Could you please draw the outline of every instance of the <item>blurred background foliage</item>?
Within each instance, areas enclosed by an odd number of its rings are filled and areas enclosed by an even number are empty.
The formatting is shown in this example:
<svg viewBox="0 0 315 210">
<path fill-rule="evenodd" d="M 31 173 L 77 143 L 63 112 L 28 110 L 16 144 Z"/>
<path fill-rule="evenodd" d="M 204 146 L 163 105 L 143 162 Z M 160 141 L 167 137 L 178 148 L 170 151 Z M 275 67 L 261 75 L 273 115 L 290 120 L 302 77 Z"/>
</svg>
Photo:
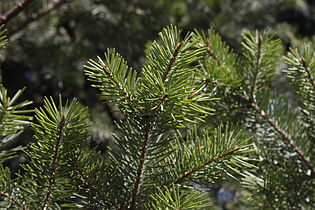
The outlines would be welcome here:
<svg viewBox="0 0 315 210">
<path fill-rule="evenodd" d="M 163 27 L 173 24 L 184 30 L 184 32 L 196 29 L 203 30 L 213 27 L 233 49 L 236 53 L 240 53 L 242 36 L 246 31 L 263 30 L 275 31 L 277 37 L 281 39 L 287 51 L 290 47 L 298 47 L 303 41 L 312 45 L 315 33 L 315 0 L 309 0 L 153 0 L 35 0 L 6 25 L 9 42 L 6 49 L 2 51 L 0 59 L 1 79 L 4 85 L 8 90 L 8 95 L 13 95 L 17 90 L 27 86 L 23 98 L 34 101 L 34 107 L 41 105 L 44 96 L 51 96 L 55 97 L 60 94 L 67 99 L 76 97 L 85 105 L 89 106 L 95 123 L 92 128 L 92 135 L 91 146 L 103 150 L 110 141 L 109 131 L 113 129 L 112 120 L 123 118 L 111 104 L 104 105 L 100 103 L 97 93 L 90 86 L 84 77 L 83 66 L 87 60 L 103 54 L 106 48 L 114 48 L 127 60 L 129 65 L 138 70 L 143 63 L 146 48 L 156 37 Z M 237 192 L 232 185 L 219 184 L 211 187 L 218 202 L 224 208 L 229 208 L 224 200 L 231 200 L 228 193 L 234 192 L 234 199 L 238 199 Z M 3 14 L 22 0 L 0 0 L 0 13 Z M 287 89 L 280 77 L 279 82 L 284 89 Z M 20 142 L 27 142 L 27 137 L 22 136 Z M 236 205 L 240 205 L 240 201 L 235 201 Z"/>
<path fill-rule="evenodd" d="M 60 93 L 67 98 L 78 97 L 84 104 L 92 106 L 96 105 L 97 98 L 91 89 L 87 85 L 83 75 L 82 66 L 87 59 L 103 54 L 106 48 L 115 48 L 134 68 L 139 69 L 144 60 L 144 49 L 150 41 L 156 38 L 157 34 L 163 27 L 172 23 L 185 30 L 204 29 L 212 27 L 238 52 L 242 33 L 247 30 L 263 30 L 268 29 L 277 31 L 278 36 L 282 39 L 286 47 L 294 46 L 306 39 L 312 40 L 315 30 L 315 2 L 311 0 L 206 0 L 114 0 L 35 0 L 7 24 L 9 43 L 1 58 L 2 79 L 4 84 L 9 90 L 11 94 L 27 85 L 27 97 L 34 100 L 35 106 L 41 103 L 44 95 L 51 95 L 55 96 Z M 1 0 L 0 5 L 1 15 L 21 0 Z"/>
</svg>

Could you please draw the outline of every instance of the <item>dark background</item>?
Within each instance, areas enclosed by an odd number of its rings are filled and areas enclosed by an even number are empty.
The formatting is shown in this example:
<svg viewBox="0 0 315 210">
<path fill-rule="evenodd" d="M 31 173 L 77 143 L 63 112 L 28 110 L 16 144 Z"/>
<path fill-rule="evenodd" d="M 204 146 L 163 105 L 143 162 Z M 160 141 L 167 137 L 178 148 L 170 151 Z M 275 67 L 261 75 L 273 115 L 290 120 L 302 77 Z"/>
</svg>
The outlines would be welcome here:
<svg viewBox="0 0 315 210">
<path fill-rule="evenodd" d="M 115 48 L 128 61 L 129 65 L 140 71 L 144 58 L 144 53 L 147 45 L 156 38 L 158 33 L 163 27 L 174 24 L 186 31 L 195 29 L 204 30 L 214 27 L 235 51 L 239 52 L 239 45 L 242 33 L 247 30 L 258 30 L 262 31 L 267 29 L 275 31 L 282 40 L 287 48 L 293 47 L 306 38 L 311 40 L 315 32 L 315 2 L 311 0 L 210 0 L 116 0 L 40 0 L 33 0 L 20 14 L 15 17 L 6 25 L 9 42 L 1 57 L 2 80 L 11 95 L 18 90 L 26 86 L 27 90 L 24 97 L 34 101 L 35 106 L 40 105 L 44 96 L 56 96 L 61 93 L 64 98 L 78 97 L 82 103 L 91 107 L 97 107 L 98 99 L 96 92 L 90 88 L 83 75 L 83 66 L 88 59 L 102 55 L 106 48 Z M 0 5 L 0 11 L 2 15 L 19 1 L 15 0 L 1 0 Z M 60 2 L 62 2 L 56 9 L 48 10 Z M 36 15 L 45 14 L 34 20 Z M 111 113 L 110 107 L 103 107 Z"/>
</svg>

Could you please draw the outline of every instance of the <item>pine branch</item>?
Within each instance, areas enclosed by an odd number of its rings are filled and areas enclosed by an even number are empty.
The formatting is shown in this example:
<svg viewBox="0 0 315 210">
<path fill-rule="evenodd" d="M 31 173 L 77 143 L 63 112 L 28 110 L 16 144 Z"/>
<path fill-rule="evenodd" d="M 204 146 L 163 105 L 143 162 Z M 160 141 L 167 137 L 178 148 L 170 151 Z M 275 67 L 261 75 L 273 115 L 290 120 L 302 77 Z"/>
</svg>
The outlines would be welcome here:
<svg viewBox="0 0 315 210">
<path fill-rule="evenodd" d="M 208 38 L 204 38 L 204 42 L 206 43 L 207 49 L 208 50 L 206 50 L 213 59 L 220 62 L 220 60 L 215 53 L 211 48 L 211 46 Z"/>
<path fill-rule="evenodd" d="M 91 191 L 91 192 L 95 192 L 103 201 L 109 204 L 113 207 L 117 209 L 121 209 L 121 207 L 113 201 L 111 200 L 99 190 L 96 184 L 91 180 L 89 178 L 83 171 L 77 163 L 72 162 L 72 164 L 76 170 L 78 172 L 84 183 Z"/>
<path fill-rule="evenodd" d="M 225 158 L 228 156 L 233 154 L 240 149 L 240 148 L 236 146 L 227 152 L 215 157 L 200 165 L 188 171 L 187 171 L 179 177 L 174 181 L 173 180 L 172 184 L 176 184 L 180 182 L 188 177 L 192 174 L 209 165 L 215 162 Z"/>
<path fill-rule="evenodd" d="M 179 42 L 174 51 L 173 56 L 169 62 L 167 68 L 162 77 L 162 82 L 164 83 L 167 78 L 167 77 L 171 70 L 176 58 L 178 54 L 180 49 L 184 43 L 185 42 Z"/>
<path fill-rule="evenodd" d="M 21 207 L 22 207 L 23 210 L 27 210 L 29 209 L 25 207 L 27 206 L 25 206 L 20 202 L 12 196 L 2 191 L 0 191 L 0 196 L 3 196 L 7 198 L 13 202 L 17 205 Z"/>
<path fill-rule="evenodd" d="M 111 70 L 105 63 L 101 63 L 102 66 L 104 71 L 111 80 L 118 88 L 129 102 L 132 102 L 133 101 L 129 94 L 128 93 L 119 82 L 115 79 Z"/>
<path fill-rule="evenodd" d="M 210 28 L 207 32 L 200 32 L 196 31 L 194 38 L 197 42 L 197 48 L 205 48 L 208 55 L 203 57 L 205 58 L 199 61 L 203 70 L 202 74 L 200 79 L 207 78 L 211 80 L 214 79 L 218 81 L 224 85 L 228 85 L 239 86 L 240 81 L 239 73 L 236 69 L 237 58 L 236 54 L 234 54 L 232 49 L 228 46 L 226 44 L 221 38 L 219 34 L 215 32 L 216 31 Z M 207 71 L 211 69 L 211 72 Z M 205 82 L 209 82 L 206 79 Z"/>
<path fill-rule="evenodd" d="M 49 184 L 46 195 L 43 201 L 42 210 L 46 210 L 48 206 L 48 201 L 50 198 L 53 190 L 55 179 L 55 171 L 57 166 L 59 153 L 60 153 L 61 145 L 61 141 L 64 131 L 66 118 L 63 115 L 60 120 L 57 137 L 55 144 L 55 149 L 54 153 L 50 167 L 50 171 Z"/>
<path fill-rule="evenodd" d="M 136 179 L 134 186 L 131 202 L 129 208 L 130 209 L 136 209 L 136 204 L 140 190 L 141 181 L 144 168 L 144 165 L 147 153 L 150 134 L 150 125 L 147 125 L 147 127 L 145 127 L 143 137 L 144 135 L 143 144 L 141 150 L 140 160 L 139 165 L 137 170 Z M 173 55 L 168 64 L 167 68 L 162 77 L 162 81 L 164 84 L 168 76 L 171 71 L 173 65 L 178 54 L 180 49 L 184 43 L 185 42 L 179 42 L 175 48 L 173 54 Z M 146 117 L 147 122 L 150 123 L 151 119 L 155 117 L 156 112 L 168 96 L 169 95 L 165 94 L 161 98 L 158 104 L 151 109 L 150 114 Z"/>
<path fill-rule="evenodd" d="M 206 194 L 196 189 L 187 191 L 182 191 L 178 185 L 173 185 L 170 187 L 164 186 L 164 188 L 163 189 L 159 189 L 159 192 L 154 195 L 151 195 L 151 198 L 154 202 L 149 206 L 148 204 L 148 209 L 158 210 L 165 209 L 181 210 L 184 209 L 207 209 L 209 208 L 211 204 L 209 200 L 205 195 Z"/>
<path fill-rule="evenodd" d="M 141 152 L 139 165 L 137 171 L 136 179 L 135 183 L 132 197 L 130 206 L 129 207 L 130 210 L 136 209 L 136 204 L 138 196 L 140 192 L 140 185 L 142 177 L 144 166 L 144 164 L 148 147 L 149 137 L 150 132 L 150 128 L 148 127 L 147 126 L 144 130 L 144 140 L 143 145 L 141 149 Z"/>
<path fill-rule="evenodd" d="M 282 141 L 290 146 L 296 153 L 300 158 L 312 172 L 313 177 L 315 174 L 315 168 L 312 164 L 309 159 L 304 153 L 295 143 L 287 133 L 277 125 L 277 123 L 266 113 L 254 102 L 253 103 L 250 99 L 243 97 L 241 98 L 245 99 L 249 107 L 253 110 L 264 120 L 269 124 L 274 131 L 281 137 Z"/>
<path fill-rule="evenodd" d="M 32 14 L 32 15 L 29 19 L 24 22 L 17 28 L 12 31 L 10 31 L 7 35 L 8 38 L 21 31 L 26 28 L 31 24 L 39 20 L 45 16 L 48 15 L 53 11 L 57 9 L 63 5 L 70 2 L 70 0 L 61 0 L 59 1 L 50 7 L 42 11 Z"/>
<path fill-rule="evenodd" d="M 8 149 L 9 152 L 14 150 L 13 148 L 9 149 L 11 143 L 13 143 L 18 135 L 21 133 L 25 126 L 31 123 L 32 117 L 22 114 L 28 114 L 34 111 L 32 110 L 26 110 L 22 108 L 29 105 L 33 102 L 25 101 L 18 103 L 19 98 L 25 89 L 24 88 L 16 92 L 12 98 L 7 95 L 7 89 L 0 85 L 0 139 L 1 137 L 0 144 L 0 150 L 4 150 Z"/>
<path fill-rule="evenodd" d="M 137 88 L 138 79 L 137 72 L 127 66 L 127 62 L 117 53 L 111 52 L 109 48 L 105 54 L 105 58 L 104 62 L 99 56 L 97 62 L 91 59 L 88 61 L 88 65 L 85 65 L 85 73 L 88 78 L 88 80 L 94 83 L 93 86 L 99 89 L 109 102 L 112 102 L 120 104 L 122 109 L 126 105 L 130 106 L 135 101 L 134 94 Z"/>
<path fill-rule="evenodd" d="M 310 73 L 310 69 L 309 69 L 306 61 L 304 57 L 302 57 L 301 56 L 300 61 L 304 68 L 304 72 L 305 71 L 307 75 L 307 79 L 308 79 L 310 83 L 313 88 L 313 89 L 315 93 L 315 82 L 311 72 Z"/>
<path fill-rule="evenodd" d="M 168 94 L 164 94 L 160 99 L 160 101 L 156 106 L 151 109 L 151 112 L 154 112 L 160 108 L 160 107 L 167 98 L 169 95 Z"/>
<path fill-rule="evenodd" d="M 10 10 L 0 17 L 0 25 L 5 24 L 7 24 L 11 19 L 17 15 L 29 4 L 34 0 L 24 0 L 22 1 L 15 6 L 10 9 Z"/>
</svg>

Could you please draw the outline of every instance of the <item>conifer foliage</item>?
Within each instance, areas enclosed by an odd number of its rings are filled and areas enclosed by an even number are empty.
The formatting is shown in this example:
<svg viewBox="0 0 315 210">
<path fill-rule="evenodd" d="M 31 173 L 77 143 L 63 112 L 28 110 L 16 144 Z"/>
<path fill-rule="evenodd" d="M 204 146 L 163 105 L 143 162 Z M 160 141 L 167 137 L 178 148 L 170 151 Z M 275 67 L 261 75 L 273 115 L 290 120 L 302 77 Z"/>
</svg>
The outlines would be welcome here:
<svg viewBox="0 0 315 210">
<path fill-rule="evenodd" d="M 242 50 L 242 55 L 236 56 L 213 30 L 209 30 L 208 33 L 198 34 L 202 39 L 201 47 L 207 46 L 207 53 L 200 62 L 204 70 L 198 80 L 204 82 L 214 95 L 221 98 L 217 105 L 216 122 L 241 123 L 242 127 L 248 130 L 257 148 L 257 158 L 262 161 L 258 163 L 260 175 L 257 177 L 250 175 L 247 180 L 254 206 L 263 209 L 292 209 L 315 208 L 314 191 L 315 172 L 314 147 L 314 97 L 315 93 L 314 72 L 314 51 L 309 47 L 301 46 L 302 50 L 293 49 L 283 58 L 283 49 L 281 41 L 268 32 L 260 35 L 257 31 L 255 35 L 249 32 L 243 35 Z M 279 81 L 274 81 L 282 77 L 289 84 L 286 90 L 279 86 Z"/>
<path fill-rule="evenodd" d="M 245 33 L 242 54 L 238 55 L 231 50 L 212 29 L 207 32 L 190 32 L 185 35 L 172 24 L 159 34 L 159 39 L 151 44 L 147 52 L 146 61 L 141 70 L 135 70 L 129 67 L 124 59 L 113 49 L 108 49 L 102 58 L 90 59 L 84 67 L 85 75 L 92 85 L 100 91 L 101 99 L 106 103 L 114 103 L 125 118 L 117 122 L 113 136 L 115 140 L 106 153 L 87 148 L 86 142 L 89 137 L 90 125 L 88 110 L 75 99 L 70 102 L 63 102 L 60 96 L 58 104 L 51 98 L 45 98 L 43 108 L 36 108 L 33 123 L 24 108 L 29 102 L 15 103 L 22 91 L 18 92 L 11 100 L 6 93 L 6 89 L 1 86 L 1 131 L 0 148 L 12 139 L 23 129 L 23 125 L 31 124 L 34 134 L 31 144 L 24 148 L 28 161 L 20 167 L 24 169 L 13 176 L 8 168 L 1 165 L 0 172 L 0 208 L 21 209 L 176 209 L 204 209 L 212 205 L 207 195 L 198 188 L 194 188 L 194 183 L 212 183 L 230 177 L 237 180 L 246 187 L 244 191 L 249 202 L 244 205 L 253 208 L 269 209 L 282 208 L 288 209 L 313 208 L 315 201 L 314 134 L 315 112 L 314 51 L 308 47 L 298 50 L 293 49 L 283 58 L 282 42 L 268 33 L 260 34 Z M 288 82 L 293 86 L 286 95 L 276 89 L 274 81 L 279 74 L 285 74 Z M 13 155 L 17 148 L 12 148 L 9 153 L 0 153 L 0 164 Z"/>
<path fill-rule="evenodd" d="M 253 150 L 247 136 L 240 131 L 236 131 L 226 125 L 217 128 L 206 126 L 200 131 L 194 124 L 204 122 L 215 113 L 209 106 L 214 98 L 203 91 L 204 85 L 194 81 L 199 71 L 197 62 L 202 56 L 207 48 L 195 48 L 199 40 L 194 38 L 194 33 L 189 33 L 181 40 L 181 31 L 172 25 L 160 33 L 160 40 L 152 43 L 145 63 L 141 71 L 136 71 L 128 67 L 126 61 L 113 50 L 108 50 L 104 59 L 90 60 L 85 67 L 85 73 L 94 86 L 101 90 L 102 98 L 107 102 L 115 103 L 124 116 L 124 120 L 118 122 L 115 134 L 115 142 L 107 154 L 86 149 L 85 145 L 89 131 L 88 111 L 75 100 L 64 104 L 60 98 L 58 105 L 51 99 L 45 98 L 44 108 L 35 109 L 35 119 L 32 127 L 35 133 L 33 141 L 25 150 L 29 161 L 22 166 L 24 170 L 13 179 L 8 169 L 2 167 L 1 176 L 1 207 L 16 209 L 58 209 L 62 208 L 123 209 L 183 209 L 204 208 L 210 204 L 205 194 L 192 187 L 192 182 L 211 182 L 229 176 L 237 177 L 242 174 L 240 169 L 253 168 L 244 155 Z"/>
<path fill-rule="evenodd" d="M 0 135 L 1 140 L 0 141 L 0 164 L 9 159 L 14 158 L 15 152 L 21 149 L 20 147 L 12 147 L 16 138 L 22 133 L 25 126 L 29 124 L 32 119 L 28 114 L 33 111 L 31 110 L 24 109 L 33 102 L 25 101 L 18 103 L 19 98 L 25 89 L 19 90 L 11 99 L 7 94 L 7 89 L 0 84 Z M 4 48 L 7 42 L 5 35 L 5 31 L 2 26 L 0 29 L 0 49 Z"/>
<path fill-rule="evenodd" d="M 237 163 L 244 165 L 242 160 L 235 158 L 250 148 L 247 144 L 247 138 L 236 132 L 228 131 L 223 132 L 207 130 L 212 128 L 205 128 L 204 133 L 201 137 L 197 134 L 197 130 L 190 128 L 190 124 L 201 122 L 212 115 L 214 110 L 208 108 L 209 102 L 214 99 L 208 94 L 202 91 L 204 85 L 195 83 L 195 73 L 200 70 L 195 66 L 206 48 L 196 48 L 197 40 L 193 38 L 193 33 L 188 33 L 181 41 L 180 30 L 171 25 L 160 33 L 160 40 L 153 42 L 150 48 L 144 65 L 139 76 L 136 76 L 136 72 L 127 66 L 125 61 L 115 52 L 106 52 L 104 61 L 100 58 L 96 61 L 90 60 L 85 71 L 88 79 L 92 81 L 94 86 L 100 89 L 105 100 L 116 103 L 125 117 L 125 122 L 118 122 L 118 128 L 119 132 L 115 135 L 117 148 L 111 152 L 110 161 L 118 164 L 104 166 L 110 175 L 116 173 L 118 179 L 110 181 L 113 185 L 104 185 L 103 189 L 111 202 L 123 209 L 127 208 L 132 209 L 153 208 L 146 202 L 151 200 L 157 209 L 161 208 L 150 198 L 175 196 L 180 187 L 186 190 L 178 192 L 187 194 L 178 197 L 196 198 L 186 203 L 186 199 L 172 198 L 178 199 L 176 203 L 180 205 L 194 206 L 193 201 L 200 205 L 194 190 L 190 192 L 190 181 L 214 180 L 218 173 L 224 173 L 229 167 L 233 168 L 237 167 Z M 184 135 L 180 129 L 188 129 Z M 101 179 L 108 179 L 108 175 Z M 169 206 L 169 208 L 176 208 L 176 206 Z"/>
</svg>

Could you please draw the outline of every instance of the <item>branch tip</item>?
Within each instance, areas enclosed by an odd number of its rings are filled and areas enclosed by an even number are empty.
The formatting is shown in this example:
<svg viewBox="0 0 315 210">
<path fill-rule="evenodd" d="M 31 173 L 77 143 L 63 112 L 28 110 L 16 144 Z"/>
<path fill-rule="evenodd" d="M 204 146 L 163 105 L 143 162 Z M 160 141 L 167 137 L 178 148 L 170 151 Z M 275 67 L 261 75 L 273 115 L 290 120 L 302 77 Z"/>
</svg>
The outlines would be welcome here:
<svg viewBox="0 0 315 210">
<path fill-rule="evenodd" d="M 262 36 L 259 36 L 258 41 L 258 45 L 260 48 L 263 42 L 264 41 Z"/>
</svg>

